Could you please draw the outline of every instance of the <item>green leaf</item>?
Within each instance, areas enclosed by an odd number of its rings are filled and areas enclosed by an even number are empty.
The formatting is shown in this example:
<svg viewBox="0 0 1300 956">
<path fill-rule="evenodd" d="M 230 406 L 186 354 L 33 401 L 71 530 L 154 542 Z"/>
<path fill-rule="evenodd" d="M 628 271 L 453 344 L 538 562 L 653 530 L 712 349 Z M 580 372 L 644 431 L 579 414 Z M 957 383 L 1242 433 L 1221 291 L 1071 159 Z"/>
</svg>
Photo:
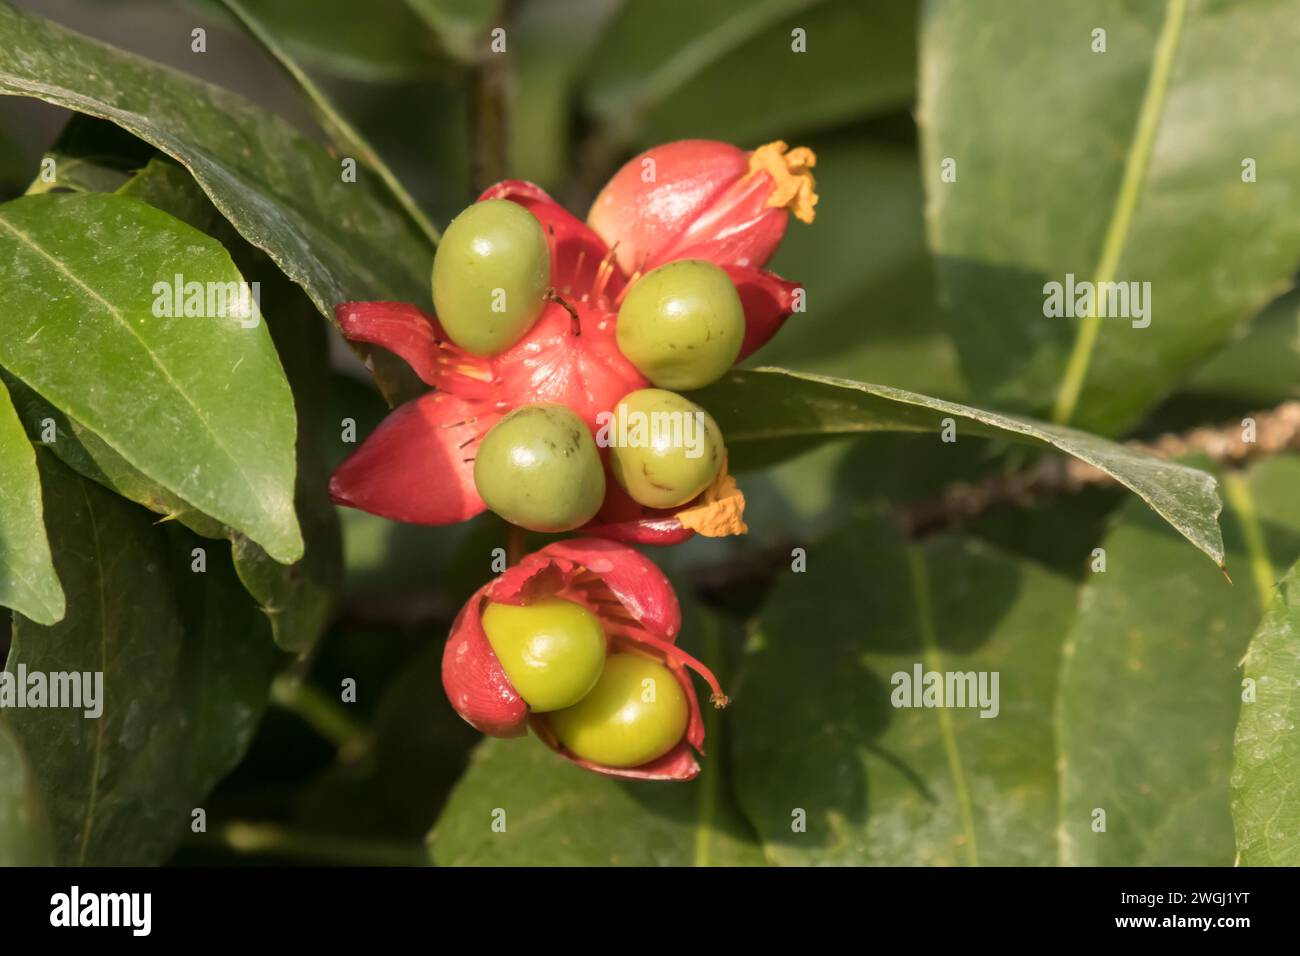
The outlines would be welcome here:
<svg viewBox="0 0 1300 956">
<path fill-rule="evenodd" d="M 14 405 L 31 441 L 47 448 L 74 471 L 171 520 L 175 520 L 203 537 L 224 538 L 229 533 L 224 525 L 196 510 L 193 506 L 143 474 L 93 432 L 67 416 L 18 379 L 0 369 L 0 380 L 8 386 Z"/>
<path fill-rule="evenodd" d="M 434 863 L 441 866 L 472 865 L 547 866 L 582 865 L 711 865 L 734 866 L 761 864 L 764 860 L 751 831 L 735 807 L 727 776 L 726 736 L 720 714 L 706 707 L 706 745 L 710 755 L 701 759 L 701 774 L 691 782 L 620 781 L 574 767 L 533 738 L 487 739 L 477 749 L 429 838 Z M 686 642 L 701 642 L 704 662 L 715 666 L 721 657 L 725 624 L 704 609 L 688 605 L 682 633 Z M 493 829 L 504 810 L 504 833 Z"/>
<path fill-rule="evenodd" d="M 1011 0 L 990 10 L 979 5 L 938 0 L 927 5 L 922 32 L 922 163 L 928 195 L 930 234 L 968 378 L 979 400 L 1105 433 L 1121 433 L 1229 339 L 1235 327 L 1269 303 L 1288 283 L 1300 258 L 1300 102 L 1291 92 L 1300 86 L 1300 20 L 1286 0 L 1129 3 L 1122 0 L 1063 5 Z M 1078 282 L 1149 283 L 1149 327 L 1135 328 L 1128 317 L 1047 317 L 1045 283 L 1066 283 L 1069 274 Z M 956 182 L 942 181 L 941 162 L 956 160 Z M 1243 161 L 1256 163 L 1257 182 L 1243 182 Z M 1093 52 L 1095 29 L 1105 29 L 1106 52 Z"/>
<path fill-rule="evenodd" d="M 156 282 L 171 288 L 178 274 L 186 282 L 237 284 L 243 281 L 223 247 L 168 215 L 136 201 L 108 194 L 28 196 L 0 207 L 0 260 L 26 281 L 8 283 L 0 293 L 0 308 L 10 318 L 6 336 L 0 342 L 0 364 L 68 415 L 100 437 L 136 469 L 208 515 L 250 536 L 281 562 L 298 560 L 303 546 L 292 504 L 294 421 L 291 395 L 265 328 L 235 318 L 155 317 Z"/>
<path fill-rule="evenodd" d="M 413 198 L 362 135 L 343 115 L 320 86 L 298 65 L 291 52 L 279 39 L 283 34 L 276 25 L 259 18 L 258 13 L 269 7 L 265 2 L 251 4 L 228 0 L 222 0 L 226 8 L 232 13 L 302 89 L 311 104 L 315 115 L 334 143 L 345 155 L 358 158 L 373 170 L 412 220 L 433 244 L 439 241 L 439 232 Z M 310 14 L 303 16 L 306 11 L 298 10 L 299 16 L 288 21 L 296 25 L 304 20 L 318 23 L 321 13 L 317 4 L 313 4 Z M 375 10 L 368 6 L 360 18 L 373 23 Z M 349 12 L 361 9 L 349 1 L 342 5 Z M 401 6 L 401 0 L 393 0 L 389 5 Z M 284 4 L 269 4 L 273 8 Z"/>
<path fill-rule="evenodd" d="M 82 708 L 28 707 L 7 710 L 10 726 L 26 750 L 52 823 L 59 864 L 143 865 L 160 863 L 190 824 L 192 811 L 241 757 L 262 714 L 276 657 L 265 620 L 245 596 L 223 556 L 225 545 L 203 544 L 174 525 L 157 527 L 149 514 L 71 472 L 47 454 L 39 455 L 55 562 L 69 595 L 68 613 L 60 624 L 43 628 L 16 614 L 13 642 L 5 669 L 12 674 L 102 673 L 99 717 L 87 719 Z M 207 548 L 206 572 L 192 573 L 193 548 Z"/>
<path fill-rule="evenodd" d="M 439 44 L 403 0 L 368 0 L 363 4 L 352 0 L 243 0 L 243 6 L 284 42 L 289 54 L 335 75 L 359 81 L 391 83 L 427 76 L 435 67 Z M 245 18 L 240 11 L 231 10 L 241 20 Z"/>
<path fill-rule="evenodd" d="M 913 545 L 900 540 L 889 524 L 878 521 L 852 521 L 831 538 L 808 546 L 806 571 L 783 573 L 760 616 L 735 701 L 737 787 L 742 807 L 761 835 L 769 858 L 782 864 L 1023 865 L 1049 863 L 1054 850 L 1056 794 L 1052 718 L 1059 650 L 1073 613 L 1074 590 L 1064 578 L 975 541 L 944 537 Z M 984 718 L 978 706 L 938 708 L 896 707 L 902 675 L 912 678 L 917 667 L 927 672 L 998 673 L 997 716 Z"/>
<path fill-rule="evenodd" d="M 682 0 L 661 0 L 655 4 L 627 3 L 603 36 L 588 71 L 584 96 L 586 107 L 617 140 L 644 144 L 677 138 L 705 136 L 742 142 L 788 136 L 909 104 L 915 77 L 914 2 L 868 5 L 850 0 L 713 0 L 705 5 Z M 804 29 L 807 53 L 793 50 L 793 29 Z"/>
<path fill-rule="evenodd" d="M 765 368 L 731 374 L 719 383 L 690 395 L 717 419 L 729 448 L 742 463 L 746 444 L 884 431 L 938 434 L 946 417 L 954 420 L 958 443 L 965 434 L 1005 438 L 1034 445 L 1051 447 L 1093 465 L 1134 492 L 1199 549 L 1220 564 L 1223 556 L 1222 538 L 1216 520 L 1221 506 L 1214 478 L 1204 472 L 1162 460 L 1078 430 L 970 407 L 891 387 Z"/>
<path fill-rule="evenodd" d="M 220 522 L 214 520 L 139 471 L 96 434 L 63 413 L 22 382 L 0 369 L 0 379 L 8 385 L 16 408 L 32 441 L 42 443 L 70 468 L 133 501 L 182 524 L 206 538 L 224 538 L 233 533 Z M 246 246 L 181 166 L 156 157 L 140 159 L 144 166 L 117 189 L 119 195 L 140 199 L 233 246 L 241 253 L 261 254 Z M 74 169 L 99 168 L 104 162 L 115 172 L 123 156 L 122 145 L 145 145 L 106 121 L 75 115 L 60 137 L 60 170 L 72 163 Z M 96 182 L 109 181 L 97 175 L 75 182 L 59 180 L 67 188 L 87 189 Z M 274 272 L 270 286 L 273 296 L 285 280 L 278 273 Z M 301 484 L 305 472 L 299 467 L 298 480 Z M 308 527 L 306 534 L 310 539 L 314 529 Z M 278 314 L 280 302 L 272 302 Z"/>
<path fill-rule="evenodd" d="M 737 21 L 753 17 L 763 4 L 720 4 L 715 1 L 707 6 L 732 7 L 732 19 L 714 29 L 726 37 L 710 49 L 710 38 L 693 33 L 702 5 L 690 5 L 691 11 L 672 23 L 674 47 L 641 83 L 632 107 L 644 109 L 636 142 L 646 145 L 683 138 L 706 136 L 749 146 L 845 124 L 864 116 L 910 107 L 916 84 L 916 4 L 910 0 L 868 5 L 856 0 L 820 0 L 814 3 L 782 3 L 791 12 L 737 43 Z M 601 69 L 591 80 L 592 100 L 602 108 L 602 119 L 619 121 L 617 102 L 606 98 L 601 79 L 612 73 L 614 82 L 622 79 L 626 65 L 613 62 L 613 57 L 630 52 L 618 43 L 634 43 L 640 56 L 639 29 L 648 29 L 646 4 L 617 24 L 602 50 Z M 668 79 L 673 62 L 696 70 L 684 78 Z M 793 50 L 795 29 L 804 30 L 805 53 Z M 656 21 L 651 36 L 657 38 L 671 25 Z M 703 46 L 692 63 L 692 45 Z M 661 4 L 652 5 L 659 21 Z"/>
<path fill-rule="evenodd" d="M 1113 529 L 1102 542 L 1106 571 L 1090 574 L 1080 595 L 1079 616 L 1065 648 L 1058 713 L 1061 784 L 1061 863 L 1091 865 L 1231 865 L 1235 853 L 1229 797 L 1233 737 L 1242 693 L 1240 663 L 1276 581 L 1271 562 L 1300 559 L 1300 501 L 1294 493 L 1300 478 L 1300 458 L 1290 456 L 1262 462 L 1243 475 L 1225 476 L 1224 533 L 1235 585 L 1198 560 L 1150 514 L 1132 502 L 1120 511 Z M 1098 810 L 1105 811 L 1105 831 L 1098 831 Z"/>
<path fill-rule="evenodd" d="M 1300 715 L 1300 702 L 1294 690 L 1300 685 L 1300 562 L 1278 582 L 1278 590 L 1258 631 L 1252 639 L 1246 661 L 1245 677 L 1254 682 L 1256 698 L 1243 704 L 1234 742 L 1234 768 L 1232 776 L 1232 808 L 1240 864 L 1290 867 L 1300 864 L 1300 738 L 1294 731 Z"/>
<path fill-rule="evenodd" d="M 324 331 L 305 295 L 269 265 L 260 253 L 243 243 L 187 173 L 170 161 L 153 160 L 119 192 L 139 198 L 223 240 L 261 285 L 263 310 L 269 312 L 266 322 L 292 388 L 298 432 L 296 448 L 295 511 L 303 529 L 305 552 L 301 560 L 288 566 L 276 562 L 257 544 L 244 535 L 232 534 L 235 567 L 239 577 L 271 620 L 274 639 L 283 650 L 305 654 L 321 636 L 332 612 L 342 573 L 341 544 L 336 510 L 328 494 L 321 439 L 330 390 L 329 357 Z M 148 507 L 151 502 L 116 489 Z M 184 515 L 181 523 L 194 526 Z"/>
<path fill-rule="evenodd" d="M 21 746 L 4 720 L 0 717 L 0 867 L 50 865 L 54 861 L 49 823 L 30 766 Z"/>
<path fill-rule="evenodd" d="M 813 226 L 792 222 L 769 268 L 809 289 L 805 312 L 792 315 L 781 333 L 759 351 L 750 364 L 774 365 L 864 381 L 875 381 L 960 400 L 966 391 L 957 368 L 956 352 L 937 307 L 931 261 L 925 242 L 922 214 L 923 197 L 914 149 L 883 145 L 858 132 L 811 140 L 818 157 L 817 182 L 822 199 Z"/>
<path fill-rule="evenodd" d="M 4 385 L 0 380 L 0 606 L 12 608 L 43 624 L 52 624 L 61 619 L 65 611 L 64 594 L 53 565 L 43 517 L 41 488 L 34 452 Z"/>
<path fill-rule="evenodd" d="M 407 0 L 409 7 L 437 34 L 446 52 L 465 62 L 474 62 L 482 58 L 486 49 L 488 28 L 496 21 L 499 13 L 499 0 Z"/>
<path fill-rule="evenodd" d="M 378 186 L 360 172 L 356 183 L 343 182 L 340 162 L 284 121 L 236 95 L 107 46 L 4 5 L 0 7 L 0 93 L 32 96 L 60 106 L 110 120 L 183 163 L 223 214 L 251 244 L 266 251 L 286 275 L 305 289 L 319 310 L 332 320 L 335 304 L 351 299 L 395 299 L 428 305 L 432 247 L 401 212 L 389 206 Z"/>
<path fill-rule="evenodd" d="M 430 837 L 433 860 L 439 866 L 630 866 L 751 865 L 762 863 L 761 851 L 733 823 L 704 823 L 708 768 L 692 783 L 619 782 L 573 767 L 532 738 L 486 739 L 477 750 Z M 505 811 L 505 833 L 494 832 L 494 811 Z"/>
</svg>

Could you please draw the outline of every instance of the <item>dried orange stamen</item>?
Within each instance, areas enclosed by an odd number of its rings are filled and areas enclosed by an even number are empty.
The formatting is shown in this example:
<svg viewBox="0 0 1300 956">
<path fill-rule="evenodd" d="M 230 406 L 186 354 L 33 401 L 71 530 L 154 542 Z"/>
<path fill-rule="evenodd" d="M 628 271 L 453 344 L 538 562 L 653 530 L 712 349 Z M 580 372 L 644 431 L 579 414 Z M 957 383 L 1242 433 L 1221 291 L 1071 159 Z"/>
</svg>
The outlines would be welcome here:
<svg viewBox="0 0 1300 956">
<path fill-rule="evenodd" d="M 790 150 L 786 143 L 779 140 L 759 147 L 751 153 L 749 161 L 749 174 L 761 171 L 767 172 L 774 181 L 774 189 L 766 204 L 770 207 L 787 207 L 795 217 L 806 223 L 811 223 L 815 217 L 815 207 L 819 198 L 815 191 L 815 180 L 811 171 L 816 165 L 816 154 L 808 147 L 800 147 Z"/>
<path fill-rule="evenodd" d="M 697 505 L 677 513 L 676 518 L 682 526 L 706 537 L 720 537 L 745 533 L 749 530 L 743 519 L 745 499 L 729 472 L 725 458 L 722 467 L 712 483 L 702 494 Z"/>
</svg>

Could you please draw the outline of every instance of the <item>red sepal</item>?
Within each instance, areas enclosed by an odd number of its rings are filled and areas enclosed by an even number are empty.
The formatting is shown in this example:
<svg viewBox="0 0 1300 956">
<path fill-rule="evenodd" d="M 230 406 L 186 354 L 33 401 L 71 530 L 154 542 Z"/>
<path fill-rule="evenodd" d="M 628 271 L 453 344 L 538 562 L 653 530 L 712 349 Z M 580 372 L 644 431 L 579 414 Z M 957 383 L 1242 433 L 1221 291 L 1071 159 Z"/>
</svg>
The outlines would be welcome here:
<svg viewBox="0 0 1300 956">
<path fill-rule="evenodd" d="M 434 391 L 395 409 L 331 477 L 329 488 L 333 501 L 398 521 L 434 525 L 456 523 L 479 514 L 486 508 L 475 487 L 472 462 L 480 439 L 502 415 L 484 403 Z"/>
</svg>

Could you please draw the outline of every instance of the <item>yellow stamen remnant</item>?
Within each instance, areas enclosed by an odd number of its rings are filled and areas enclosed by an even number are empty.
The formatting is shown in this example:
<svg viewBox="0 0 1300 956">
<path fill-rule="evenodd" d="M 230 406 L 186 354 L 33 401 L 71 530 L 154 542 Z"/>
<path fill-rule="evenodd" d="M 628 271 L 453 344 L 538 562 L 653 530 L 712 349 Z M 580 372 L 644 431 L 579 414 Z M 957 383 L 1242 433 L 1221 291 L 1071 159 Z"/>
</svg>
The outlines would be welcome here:
<svg viewBox="0 0 1300 956">
<path fill-rule="evenodd" d="M 748 528 L 743 519 L 745 500 L 734 479 L 728 472 L 726 460 L 712 483 L 702 494 L 699 504 L 677 513 L 676 517 L 682 526 L 706 537 L 723 537 L 747 532 Z"/>
<path fill-rule="evenodd" d="M 764 170 L 771 176 L 775 184 L 774 190 L 767 203 L 768 207 L 787 207 L 795 217 L 806 223 L 813 223 L 818 196 L 815 191 L 815 180 L 811 171 L 816 165 L 816 154 L 808 147 L 800 147 L 790 150 L 786 142 L 779 140 L 759 147 L 752 152 L 749 159 L 749 174 Z"/>
</svg>

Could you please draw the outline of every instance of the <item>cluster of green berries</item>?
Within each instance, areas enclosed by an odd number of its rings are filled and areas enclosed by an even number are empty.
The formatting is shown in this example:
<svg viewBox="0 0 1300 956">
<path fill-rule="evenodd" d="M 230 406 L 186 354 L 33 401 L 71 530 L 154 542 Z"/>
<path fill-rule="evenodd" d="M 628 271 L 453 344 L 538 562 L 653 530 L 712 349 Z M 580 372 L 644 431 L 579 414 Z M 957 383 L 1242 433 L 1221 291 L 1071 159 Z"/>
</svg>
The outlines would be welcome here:
<svg viewBox="0 0 1300 956">
<path fill-rule="evenodd" d="M 533 713 L 544 718 L 556 738 L 574 755 L 601 765 L 616 768 L 636 767 L 669 752 L 685 734 L 690 707 L 682 688 L 666 666 L 644 655 L 626 651 L 608 653 L 608 639 L 597 617 L 577 603 L 556 597 L 521 606 L 488 602 L 482 614 L 482 627 L 507 677 Z"/>
<path fill-rule="evenodd" d="M 632 282 L 617 312 L 616 338 L 620 353 L 654 386 L 629 392 L 609 414 L 617 422 L 651 423 L 631 441 L 608 444 L 609 473 L 634 501 L 649 508 L 666 509 L 689 503 L 712 483 L 722 466 L 726 450 L 716 422 L 700 407 L 675 392 L 713 384 L 735 363 L 745 334 L 744 311 L 736 289 L 724 269 L 704 260 L 679 260 L 653 270 Z M 506 200 L 486 200 L 470 206 L 450 224 L 439 246 L 433 268 L 433 295 L 438 317 L 448 337 L 462 349 L 479 356 L 496 356 L 523 339 L 552 298 L 549 244 L 539 222 L 526 208 Z M 595 517 L 606 497 L 606 470 L 591 429 L 573 410 L 564 405 L 541 403 L 517 408 L 492 427 L 479 445 L 474 466 L 475 487 L 486 506 L 510 522 L 536 532 L 561 532 L 576 529 Z"/>
</svg>

